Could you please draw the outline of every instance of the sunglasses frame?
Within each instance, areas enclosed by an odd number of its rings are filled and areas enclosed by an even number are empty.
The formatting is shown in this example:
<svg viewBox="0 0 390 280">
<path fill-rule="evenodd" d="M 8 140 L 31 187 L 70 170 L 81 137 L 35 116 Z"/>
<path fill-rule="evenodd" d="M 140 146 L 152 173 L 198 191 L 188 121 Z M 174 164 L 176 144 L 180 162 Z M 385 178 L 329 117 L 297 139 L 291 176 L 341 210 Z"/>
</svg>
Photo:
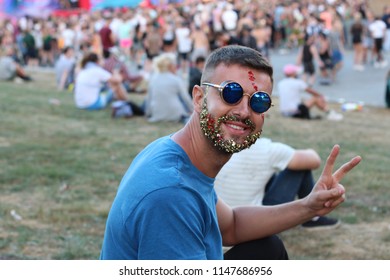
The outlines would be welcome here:
<svg viewBox="0 0 390 280">
<path fill-rule="evenodd" d="M 241 102 L 241 101 L 245 95 L 249 97 L 249 101 L 248 102 L 250 107 L 252 111 L 258 114 L 261 114 L 266 112 L 273 106 L 271 97 L 267 92 L 263 91 L 256 91 L 251 94 L 251 95 L 244 92 L 244 90 L 240 84 L 234 81 L 230 80 L 223 82 L 219 85 L 207 82 L 203 82 L 202 85 L 206 86 L 210 86 L 217 89 L 219 92 L 221 99 L 227 104 L 233 106 Z M 236 102 L 234 103 L 230 103 L 226 101 L 223 95 L 223 91 L 227 85 L 232 83 L 236 83 L 235 84 L 239 85 L 242 91 L 242 95 L 240 99 Z M 269 107 L 263 112 L 256 112 L 252 107 L 250 102 L 252 98 L 256 93 L 266 94 L 269 97 L 270 101 Z"/>
</svg>

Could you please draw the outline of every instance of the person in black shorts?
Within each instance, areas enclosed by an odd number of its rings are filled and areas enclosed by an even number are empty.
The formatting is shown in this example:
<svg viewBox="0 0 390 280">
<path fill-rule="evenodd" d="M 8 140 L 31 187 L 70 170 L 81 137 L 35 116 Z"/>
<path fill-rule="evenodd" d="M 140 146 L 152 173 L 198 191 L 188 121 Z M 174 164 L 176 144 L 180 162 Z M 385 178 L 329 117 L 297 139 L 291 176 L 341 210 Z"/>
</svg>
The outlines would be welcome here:
<svg viewBox="0 0 390 280">
<path fill-rule="evenodd" d="M 306 33 L 304 40 L 304 44 L 301 48 L 297 60 L 297 65 L 303 65 L 303 73 L 302 78 L 309 86 L 313 86 L 315 82 L 315 65 L 314 61 L 316 61 L 320 68 L 323 66 L 323 63 L 319 56 L 317 49 L 314 43 L 315 39 L 314 35 Z"/>
<path fill-rule="evenodd" d="M 320 48 L 319 51 L 319 56 L 323 64 L 320 67 L 321 75 L 321 79 L 320 83 L 324 85 L 328 85 L 332 83 L 331 79 L 332 75 L 330 73 L 332 70 L 334 66 L 332 60 L 330 44 L 330 39 L 329 41 L 328 35 L 323 32 L 320 32 L 319 35 Z"/>
</svg>

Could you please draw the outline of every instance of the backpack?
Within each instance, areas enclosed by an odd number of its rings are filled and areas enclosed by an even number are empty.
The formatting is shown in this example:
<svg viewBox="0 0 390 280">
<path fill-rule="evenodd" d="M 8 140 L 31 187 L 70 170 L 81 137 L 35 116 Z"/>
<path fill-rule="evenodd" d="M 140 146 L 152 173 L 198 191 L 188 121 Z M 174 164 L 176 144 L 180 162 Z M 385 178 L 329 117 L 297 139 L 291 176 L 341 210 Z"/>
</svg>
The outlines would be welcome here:
<svg viewBox="0 0 390 280">
<path fill-rule="evenodd" d="M 111 106 L 112 108 L 112 118 L 130 118 L 133 116 L 143 116 L 144 114 L 144 109 L 140 106 L 131 101 L 122 101 L 118 100 L 120 101 L 114 101 Z"/>
<path fill-rule="evenodd" d="M 124 101 L 116 101 L 112 103 L 112 118 L 129 118 L 133 116 L 134 115 L 130 104 Z"/>
</svg>

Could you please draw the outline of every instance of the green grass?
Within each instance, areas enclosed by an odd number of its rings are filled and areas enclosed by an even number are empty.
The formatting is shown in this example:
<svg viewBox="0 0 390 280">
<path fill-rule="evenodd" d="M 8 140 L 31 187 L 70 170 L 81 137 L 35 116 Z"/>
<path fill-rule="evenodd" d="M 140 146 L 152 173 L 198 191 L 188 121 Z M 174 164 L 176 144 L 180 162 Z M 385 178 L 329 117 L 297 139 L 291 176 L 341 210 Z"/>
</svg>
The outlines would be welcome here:
<svg viewBox="0 0 390 280">
<path fill-rule="evenodd" d="M 58 93 L 53 83 L 54 77 L 50 75 L 34 74 L 35 81 L 27 84 L 0 83 L 0 259 L 97 259 L 99 256 L 106 218 L 120 180 L 134 157 L 144 146 L 159 137 L 173 132 L 181 128 L 180 124 L 168 123 L 152 124 L 141 118 L 111 120 L 109 109 L 97 112 L 82 111 L 75 108 L 72 94 L 64 91 Z M 363 157 L 363 162 L 343 180 L 347 193 L 347 201 L 331 215 L 343 220 L 342 227 L 334 231 L 315 233 L 308 233 L 298 227 L 281 234 L 292 259 L 390 259 L 389 215 L 390 209 L 389 173 L 390 151 L 389 147 L 390 131 L 389 122 L 390 110 L 366 107 L 363 112 L 348 112 L 342 122 L 315 121 L 311 122 L 285 119 L 280 116 L 276 105 L 267 117 L 263 135 L 299 148 L 311 147 L 317 150 L 324 160 L 335 143 L 341 144 L 341 153 L 338 159 L 339 164 L 358 154 Z M 19 222 L 9 213 L 14 210 L 23 218 Z M 143 96 L 134 95 L 132 100 L 141 103 Z M 59 105 L 50 104 L 53 98 L 59 100 Z M 339 110 L 338 104 L 333 104 L 334 109 Z M 316 178 L 320 173 L 320 169 L 315 171 Z"/>
</svg>

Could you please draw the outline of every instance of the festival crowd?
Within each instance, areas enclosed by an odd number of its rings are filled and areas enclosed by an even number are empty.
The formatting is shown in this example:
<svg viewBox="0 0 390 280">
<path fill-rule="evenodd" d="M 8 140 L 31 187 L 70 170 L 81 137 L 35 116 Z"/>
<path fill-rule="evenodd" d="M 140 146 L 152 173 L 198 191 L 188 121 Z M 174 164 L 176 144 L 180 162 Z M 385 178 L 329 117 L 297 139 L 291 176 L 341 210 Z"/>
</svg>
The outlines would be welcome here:
<svg viewBox="0 0 390 280">
<path fill-rule="evenodd" d="M 196 60 L 203 61 L 211 51 L 222 46 L 234 44 L 247 46 L 259 50 L 269 61 L 271 52 L 281 54 L 294 50 L 299 50 L 295 64 L 299 67 L 302 78 L 309 88 L 318 83 L 331 85 L 337 78 L 337 73 L 343 67 L 343 55 L 346 49 L 353 50 L 354 60 L 353 71 L 364 71 L 367 67 L 386 68 L 387 64 L 383 53 L 390 50 L 390 7 L 384 6 L 382 14 L 374 14 L 367 0 L 309 0 L 303 1 L 261 0 L 239 1 L 195 1 L 191 0 L 178 3 L 166 3 L 154 8 L 145 7 L 98 10 L 74 14 L 67 17 L 34 18 L 27 16 L 16 18 L 4 18 L 0 20 L 0 41 L 1 45 L 0 72 L 0 80 L 11 80 L 17 77 L 25 81 L 31 81 L 24 68 L 49 67 L 56 71 L 56 82 L 59 90 L 70 89 L 78 96 L 78 89 L 86 86 L 76 84 L 77 76 L 82 69 L 82 60 L 92 53 L 97 55 L 98 60 L 94 62 L 108 73 L 95 85 L 96 89 L 92 99 L 83 105 L 77 103 L 80 97 L 76 98 L 76 105 L 80 108 L 95 108 L 91 102 L 103 93 L 107 95 L 104 103 L 99 103 L 98 108 L 102 108 L 115 99 L 127 102 L 126 93 L 145 92 L 149 90 L 150 80 L 153 74 L 159 72 L 155 58 L 172 52 L 176 57 L 171 68 L 166 70 L 172 74 L 170 87 L 174 92 L 171 98 L 183 100 L 184 90 L 191 97 L 192 85 L 198 84 L 201 68 L 197 67 Z M 185 120 L 192 110 L 185 99 L 178 110 L 184 113 L 173 120 Z M 144 111 L 153 112 L 148 106 L 153 106 L 153 98 L 149 95 L 149 101 L 142 105 Z M 149 119 L 164 120 L 164 118 L 148 115 Z M 90 69 L 93 62 L 83 65 Z M 115 79 L 122 85 L 113 85 Z M 190 73 L 195 73 L 199 78 L 194 78 Z M 154 87 L 154 96 L 159 90 Z M 118 76 L 109 81 L 111 75 Z M 154 82 L 159 79 L 154 76 Z M 100 84 L 105 86 L 103 91 Z"/>
</svg>

